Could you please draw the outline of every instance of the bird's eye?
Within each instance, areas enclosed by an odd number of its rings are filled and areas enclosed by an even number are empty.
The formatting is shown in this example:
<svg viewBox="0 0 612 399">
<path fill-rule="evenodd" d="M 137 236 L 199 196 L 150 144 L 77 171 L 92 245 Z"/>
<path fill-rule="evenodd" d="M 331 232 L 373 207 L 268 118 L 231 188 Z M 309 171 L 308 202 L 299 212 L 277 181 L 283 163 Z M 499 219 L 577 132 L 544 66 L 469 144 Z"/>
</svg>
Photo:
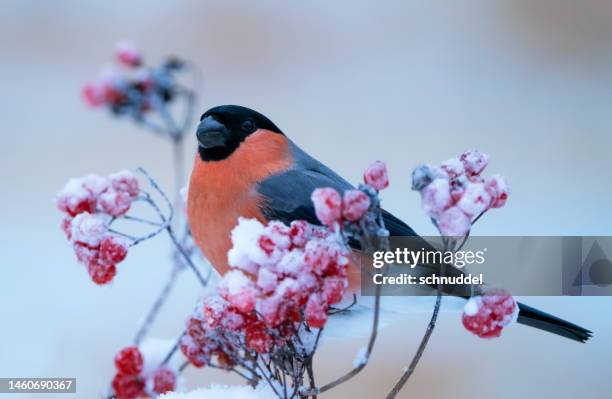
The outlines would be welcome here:
<svg viewBox="0 0 612 399">
<path fill-rule="evenodd" d="M 251 132 L 255 130 L 255 126 L 253 121 L 249 119 L 249 120 L 244 121 L 241 126 L 244 131 Z"/>
</svg>

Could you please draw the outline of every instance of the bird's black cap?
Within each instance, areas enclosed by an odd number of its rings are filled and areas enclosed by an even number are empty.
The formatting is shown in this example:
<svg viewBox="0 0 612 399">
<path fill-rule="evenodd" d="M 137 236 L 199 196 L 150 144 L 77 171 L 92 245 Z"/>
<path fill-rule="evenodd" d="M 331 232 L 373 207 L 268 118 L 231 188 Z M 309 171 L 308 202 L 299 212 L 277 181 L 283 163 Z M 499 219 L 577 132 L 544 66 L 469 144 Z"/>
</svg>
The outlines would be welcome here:
<svg viewBox="0 0 612 399">
<path fill-rule="evenodd" d="M 203 161 L 217 161 L 225 159 L 232 154 L 247 137 L 259 129 L 265 129 L 279 134 L 283 134 L 281 130 L 272 122 L 266 117 L 260 113 L 246 107 L 234 105 L 222 105 L 210 109 L 202 115 L 196 133 L 199 145 L 199 152 L 200 156 Z"/>
</svg>

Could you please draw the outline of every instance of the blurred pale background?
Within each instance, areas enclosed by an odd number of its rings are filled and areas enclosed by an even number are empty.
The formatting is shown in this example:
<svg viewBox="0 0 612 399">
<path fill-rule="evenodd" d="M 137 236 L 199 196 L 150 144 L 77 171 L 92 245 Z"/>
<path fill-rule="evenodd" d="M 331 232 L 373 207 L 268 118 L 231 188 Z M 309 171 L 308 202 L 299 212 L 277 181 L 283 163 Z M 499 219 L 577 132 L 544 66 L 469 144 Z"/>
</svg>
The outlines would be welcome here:
<svg viewBox="0 0 612 399">
<path fill-rule="evenodd" d="M 0 178 L 2 182 L 0 309 L 0 376 L 77 376 L 80 398 L 95 398 L 112 376 L 112 355 L 130 340 L 135 326 L 167 275 L 166 243 L 160 239 L 132 252 L 111 287 L 95 287 L 75 260 L 58 227 L 60 219 L 51 198 L 68 177 L 144 166 L 168 189 L 172 184 L 168 144 L 127 124 L 86 108 L 79 97 L 80 87 L 108 62 L 114 44 L 125 37 L 135 42 L 153 63 L 172 53 L 192 60 L 205 72 L 200 109 L 229 102 L 250 106 L 265 113 L 304 148 L 354 182 L 370 159 L 385 159 L 389 164 L 393 186 L 384 194 L 385 205 L 425 235 L 435 232 L 419 209 L 419 197 L 409 190 L 409 173 L 417 163 L 441 161 L 473 146 L 491 154 L 490 172 L 504 173 L 513 190 L 508 206 L 487 216 L 474 234 L 521 235 L 611 235 L 612 165 L 612 3 L 604 0 L 572 1 L 568 0 L 433 2 L 428 1 L 338 2 L 162 1 L 98 2 L 3 1 L 0 15 L 2 140 Z M 595 336 L 586 346 L 518 326 L 507 330 L 501 339 L 483 342 L 464 331 L 456 314 L 444 312 L 420 366 L 400 397 L 500 397 L 609 398 L 612 387 L 612 326 L 610 298 L 531 298 L 530 303 L 593 329 Z M 408 363 L 430 315 L 416 313 L 382 332 L 370 366 L 352 382 L 323 397 L 381 398 Z M 154 330 L 156 337 L 176 337 L 197 296 L 196 286 L 186 273 Z M 363 340 L 328 340 L 317 359 L 319 382 L 325 382 L 348 368 Z M 238 382 L 219 371 L 188 371 L 190 387 L 214 381 Z M 185 151 L 195 151 L 191 137 Z"/>
</svg>

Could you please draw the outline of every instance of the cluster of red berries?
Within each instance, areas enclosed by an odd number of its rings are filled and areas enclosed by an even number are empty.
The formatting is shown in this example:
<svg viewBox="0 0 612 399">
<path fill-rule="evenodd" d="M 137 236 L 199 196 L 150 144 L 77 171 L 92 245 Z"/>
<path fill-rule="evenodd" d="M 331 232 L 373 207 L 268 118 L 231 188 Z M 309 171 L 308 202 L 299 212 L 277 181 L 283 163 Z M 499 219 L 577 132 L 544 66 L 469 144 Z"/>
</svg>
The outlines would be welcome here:
<svg viewBox="0 0 612 399">
<path fill-rule="evenodd" d="M 442 234 L 446 236 L 462 237 L 469 231 L 473 222 L 484 212 L 491 208 L 498 208 L 504 206 L 509 194 L 509 189 L 503 178 L 499 174 L 485 179 L 481 175 L 488 163 L 489 156 L 477 150 L 470 150 L 465 152 L 458 158 L 452 158 L 442 163 L 440 167 L 422 165 L 416 168 L 413 172 L 412 188 L 421 193 L 423 208 L 428 215 L 435 221 Z"/>
<path fill-rule="evenodd" d="M 65 213 L 61 226 L 67 238 L 72 244 L 78 261 L 87 267 L 89 275 L 96 284 L 105 284 L 111 281 L 116 273 L 116 265 L 124 260 L 127 255 L 129 245 L 126 240 L 108 231 L 108 222 L 113 218 L 121 217 L 126 214 L 139 193 L 139 184 L 135 176 L 130 171 L 122 171 L 106 177 L 91 174 L 85 177 L 71 179 L 57 195 L 56 203 L 61 212 Z"/>
<path fill-rule="evenodd" d="M 183 339 L 181 347 L 183 352 L 193 364 L 199 367 L 209 363 L 214 356 L 220 367 L 231 367 L 235 364 L 241 345 L 260 354 L 267 354 L 282 346 L 296 335 L 303 321 L 309 328 L 322 328 L 327 320 L 329 306 L 341 302 L 348 284 L 347 273 L 350 254 L 338 235 L 303 221 L 294 221 L 289 227 L 277 221 L 264 226 L 258 220 L 241 218 L 232 233 L 233 246 L 228 255 L 228 260 L 233 269 L 224 275 L 217 287 L 218 297 L 207 298 L 189 320 L 186 334 Z"/>
<path fill-rule="evenodd" d="M 169 368 L 164 367 L 156 368 L 154 372 L 150 373 L 145 373 L 145 360 L 139 348 L 131 346 L 123 349 L 116 355 L 115 360 L 116 373 L 112 382 L 112 387 L 118 399 L 130 399 L 155 397 L 161 394 L 175 390 L 176 380 L 176 373 Z"/>
<path fill-rule="evenodd" d="M 469 299 L 464 308 L 462 319 L 463 324 L 466 329 L 476 335 L 482 338 L 493 338 L 501 336 L 502 329 L 515 321 L 519 312 L 518 305 L 514 297 L 504 290 L 490 290 L 481 296 L 476 296 Z"/>
<path fill-rule="evenodd" d="M 129 114 L 138 119 L 146 112 L 154 108 L 161 103 L 167 103 L 175 99 L 176 85 L 173 73 L 182 68 L 183 63 L 173 58 L 168 60 L 157 68 L 148 68 L 144 66 L 142 54 L 131 44 L 127 42 L 120 42 L 115 49 L 115 59 L 119 68 L 105 71 L 96 81 L 88 83 L 84 86 L 82 91 L 83 97 L 87 104 L 93 107 L 106 106 L 115 114 Z"/>
<path fill-rule="evenodd" d="M 324 224 L 331 227 L 344 221 L 353 222 L 359 221 L 368 211 L 372 202 L 370 196 L 365 191 L 369 190 L 346 190 L 342 195 L 332 188 L 320 188 L 313 191 L 311 198 L 314 205 L 317 218 Z M 364 181 L 366 185 L 378 191 L 388 187 L 389 183 L 388 175 L 386 165 L 381 161 L 375 161 L 364 171 Z"/>
</svg>

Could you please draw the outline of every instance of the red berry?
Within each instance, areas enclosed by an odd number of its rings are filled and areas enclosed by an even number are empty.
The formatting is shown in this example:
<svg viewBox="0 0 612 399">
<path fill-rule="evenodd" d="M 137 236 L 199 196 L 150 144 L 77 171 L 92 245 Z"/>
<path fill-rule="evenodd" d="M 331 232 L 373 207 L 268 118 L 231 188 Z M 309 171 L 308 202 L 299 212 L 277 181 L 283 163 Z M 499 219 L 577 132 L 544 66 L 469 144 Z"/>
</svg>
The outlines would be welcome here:
<svg viewBox="0 0 612 399">
<path fill-rule="evenodd" d="M 226 300 L 240 311 L 244 313 L 249 313 L 255 308 L 256 298 L 256 288 L 252 281 L 241 270 L 231 270 L 230 272 L 226 273 L 220 281 L 217 288 L 220 296 Z"/>
<path fill-rule="evenodd" d="M 185 334 L 181 340 L 180 348 L 182 353 L 186 356 L 190 363 L 199 368 L 204 366 L 208 363 L 210 359 L 210 355 L 203 351 L 203 346 L 189 334 Z"/>
<path fill-rule="evenodd" d="M 109 235 L 105 237 L 101 240 L 99 250 L 100 260 L 105 263 L 110 264 L 115 264 L 119 263 L 123 261 L 127 255 L 128 251 L 128 245 L 126 241 L 118 237 Z"/>
<path fill-rule="evenodd" d="M 78 261 L 83 264 L 87 265 L 94 261 L 98 260 L 99 254 L 99 247 L 92 247 L 82 243 L 75 242 L 73 246 L 74 251 Z"/>
<path fill-rule="evenodd" d="M 261 321 L 257 320 L 248 324 L 245 329 L 245 338 L 247 347 L 261 354 L 268 353 L 272 347 L 273 341 L 272 337 L 268 334 L 265 323 Z"/>
<path fill-rule="evenodd" d="M 366 213 L 370 205 L 370 197 L 363 192 L 359 190 L 348 190 L 344 193 L 343 204 L 343 214 L 344 218 L 350 221 L 356 221 L 362 218 Z"/>
<path fill-rule="evenodd" d="M 381 161 L 376 161 L 369 165 L 364 174 L 364 182 L 370 186 L 377 190 L 381 190 L 385 188 L 389 185 L 389 181 L 386 164 Z"/>
<path fill-rule="evenodd" d="M 145 386 L 145 383 L 139 376 L 126 374 L 119 372 L 115 376 L 112 382 L 112 386 L 118 399 L 133 399 L 141 397 L 147 397 L 147 396 L 144 390 Z"/>
<path fill-rule="evenodd" d="M 101 263 L 97 259 L 91 260 L 88 265 L 88 271 L 93 282 L 99 285 L 103 285 L 109 283 L 115 277 L 116 273 L 116 265 L 112 264 Z"/>
<path fill-rule="evenodd" d="M 91 194 L 91 193 L 82 186 L 82 179 L 70 179 L 62 191 L 57 194 L 56 204 L 59 210 L 68 214 L 73 217 L 81 213 L 87 212 L 90 213 L 94 213 L 96 208 L 96 199 Z"/>
<path fill-rule="evenodd" d="M 341 301 L 344 294 L 347 283 L 347 279 L 338 277 L 326 277 L 323 282 L 323 293 L 328 304 L 335 304 Z"/>
<path fill-rule="evenodd" d="M 518 311 L 518 307 L 513 297 L 507 292 L 500 290 L 491 290 L 484 295 L 470 298 L 466 304 L 464 310 L 462 317 L 462 323 L 467 330 L 482 338 L 492 338 L 500 336 L 503 329 L 505 327 L 515 320 Z"/>
<path fill-rule="evenodd" d="M 129 346 L 121 350 L 115 357 L 115 365 L 117 369 L 120 373 L 131 375 L 137 375 L 142 371 L 144 362 L 142 355 L 140 351 L 137 347 L 133 346 Z"/>
<path fill-rule="evenodd" d="M 115 56 L 118 62 L 124 65 L 132 68 L 137 67 L 142 64 L 142 55 L 131 42 L 123 41 L 118 43 L 115 49 Z"/>
<path fill-rule="evenodd" d="M 164 368 L 158 370 L 154 373 L 153 380 L 153 391 L 158 394 L 163 394 L 174 390 L 176 382 L 176 377 L 175 373 L 171 370 Z"/>
<path fill-rule="evenodd" d="M 461 154 L 460 159 L 464 166 L 466 173 L 471 176 L 477 175 L 481 173 L 485 168 L 488 164 L 489 156 L 486 154 L 482 153 L 478 150 L 474 149 L 475 150 L 468 150 Z"/>
<path fill-rule="evenodd" d="M 109 176 L 111 181 L 111 185 L 114 190 L 118 192 L 124 192 L 128 193 L 132 197 L 136 197 L 139 192 L 139 184 L 137 179 L 132 172 L 127 170 L 123 170 Z"/>
<path fill-rule="evenodd" d="M 334 188 L 319 188 L 312 191 L 311 199 L 314 205 L 316 216 L 322 223 L 328 226 L 332 226 L 341 219 L 342 213 L 342 200 L 339 193 Z"/>
<path fill-rule="evenodd" d="M 223 369 L 228 370 L 232 369 L 235 365 L 235 362 L 230 355 L 220 350 L 215 352 L 217 366 Z"/>
<path fill-rule="evenodd" d="M 111 191 L 104 193 L 100 196 L 99 201 L 101 208 L 107 213 L 112 216 L 119 217 L 124 216 L 129 210 L 132 202 L 132 198 L 129 193 L 123 192 Z"/>
<path fill-rule="evenodd" d="M 307 222 L 303 220 L 297 220 L 290 223 L 290 235 L 292 244 L 296 247 L 303 248 L 312 233 L 312 226 Z"/>
<path fill-rule="evenodd" d="M 327 320 L 327 312 L 328 306 L 324 299 L 318 294 L 312 294 L 309 298 L 305 310 L 306 321 L 309 326 L 315 328 L 322 328 L 325 324 Z"/>
<path fill-rule="evenodd" d="M 105 101 L 105 97 L 103 88 L 99 84 L 95 83 L 87 83 L 82 90 L 82 96 L 84 100 L 87 104 L 92 107 L 97 107 L 103 105 Z"/>
<path fill-rule="evenodd" d="M 84 213 L 80 213 L 71 221 L 72 231 L 72 239 L 76 242 L 82 243 L 92 247 L 99 247 L 100 242 L 107 232 L 108 229 L 103 218 L 95 214 Z"/>
</svg>

